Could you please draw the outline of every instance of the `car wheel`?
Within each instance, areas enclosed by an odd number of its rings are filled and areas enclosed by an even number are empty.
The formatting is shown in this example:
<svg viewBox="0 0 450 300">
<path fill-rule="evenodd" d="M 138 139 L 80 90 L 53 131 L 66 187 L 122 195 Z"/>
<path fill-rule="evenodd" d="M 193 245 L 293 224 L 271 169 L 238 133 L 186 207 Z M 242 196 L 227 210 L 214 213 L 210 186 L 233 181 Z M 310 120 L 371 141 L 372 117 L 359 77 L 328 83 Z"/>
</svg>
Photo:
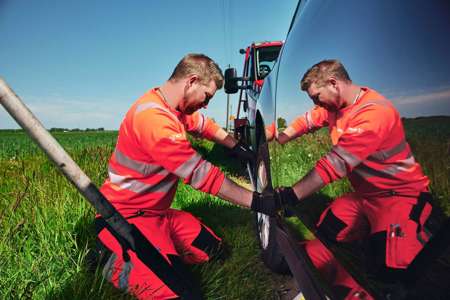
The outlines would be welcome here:
<svg viewBox="0 0 450 300">
<path fill-rule="evenodd" d="M 275 272 L 285 274 L 289 272 L 289 268 L 279 247 L 276 240 L 276 234 L 277 218 L 260 213 L 255 213 L 255 223 L 257 239 L 259 240 L 263 261 L 268 268 Z M 272 189 L 269 170 L 269 160 L 267 143 L 263 143 L 259 148 L 257 161 L 255 167 L 254 182 L 256 191 L 261 192 Z"/>
</svg>

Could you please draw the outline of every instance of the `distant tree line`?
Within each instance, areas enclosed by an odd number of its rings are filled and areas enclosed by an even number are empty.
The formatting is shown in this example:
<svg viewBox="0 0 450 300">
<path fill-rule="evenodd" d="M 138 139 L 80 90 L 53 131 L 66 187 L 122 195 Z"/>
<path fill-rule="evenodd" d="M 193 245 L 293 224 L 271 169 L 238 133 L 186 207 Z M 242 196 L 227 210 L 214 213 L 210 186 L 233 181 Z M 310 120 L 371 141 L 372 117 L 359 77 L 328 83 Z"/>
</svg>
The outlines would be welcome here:
<svg viewBox="0 0 450 300">
<path fill-rule="evenodd" d="M 65 128 L 52 128 L 48 129 L 48 131 L 53 132 L 89 132 L 100 131 L 104 131 L 106 130 L 102 127 L 100 128 L 89 128 L 83 129 L 75 128 L 71 129 Z M 21 129 L 0 129 L 0 133 L 3 132 L 7 133 L 8 132 L 12 133 L 17 132 L 23 132 L 24 130 L 20 128 Z"/>
<path fill-rule="evenodd" d="M 48 131 L 53 132 L 80 132 L 85 131 L 83 132 L 100 131 L 104 131 L 104 129 L 103 127 L 99 128 L 89 128 L 83 129 L 75 128 L 71 129 L 65 128 L 57 128 L 53 127 Z"/>
</svg>

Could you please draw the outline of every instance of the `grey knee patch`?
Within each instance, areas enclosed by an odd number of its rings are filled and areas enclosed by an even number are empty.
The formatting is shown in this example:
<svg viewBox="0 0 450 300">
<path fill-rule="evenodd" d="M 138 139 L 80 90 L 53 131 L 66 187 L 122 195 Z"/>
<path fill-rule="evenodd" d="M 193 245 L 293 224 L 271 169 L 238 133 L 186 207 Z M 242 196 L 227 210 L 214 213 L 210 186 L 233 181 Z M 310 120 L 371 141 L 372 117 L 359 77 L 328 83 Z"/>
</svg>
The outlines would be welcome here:
<svg viewBox="0 0 450 300">
<path fill-rule="evenodd" d="M 102 273 L 103 277 L 110 282 L 112 282 L 112 276 L 114 269 L 114 265 L 117 257 L 115 253 L 112 253 L 104 266 Z"/>
<path fill-rule="evenodd" d="M 123 290 L 127 290 L 129 285 L 129 276 L 133 266 L 131 262 L 132 261 L 128 261 L 123 264 L 121 272 L 119 276 L 119 289 Z"/>
</svg>

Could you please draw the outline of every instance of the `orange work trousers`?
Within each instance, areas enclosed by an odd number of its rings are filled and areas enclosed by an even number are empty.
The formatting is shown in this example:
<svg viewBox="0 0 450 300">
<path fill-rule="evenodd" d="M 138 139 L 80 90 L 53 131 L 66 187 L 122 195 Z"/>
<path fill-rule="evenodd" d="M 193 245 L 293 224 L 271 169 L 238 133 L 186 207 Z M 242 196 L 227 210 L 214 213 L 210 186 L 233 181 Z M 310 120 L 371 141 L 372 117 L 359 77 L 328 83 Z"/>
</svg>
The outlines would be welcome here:
<svg viewBox="0 0 450 300">
<path fill-rule="evenodd" d="M 221 239 L 214 234 L 212 230 L 207 227 L 191 214 L 186 212 L 174 209 L 169 209 L 163 212 L 142 213 L 135 217 L 128 218 L 129 222 L 135 225 L 167 261 L 176 269 L 182 270 L 185 264 L 196 264 L 206 262 L 221 248 Z M 98 235 L 99 239 L 104 246 L 113 252 L 103 267 L 103 276 L 116 287 L 129 293 L 140 299 L 176 299 L 180 296 L 172 291 L 149 267 L 139 260 L 133 251 L 127 250 L 126 261 L 124 258 L 122 246 L 107 228 L 100 228 Z"/>
</svg>

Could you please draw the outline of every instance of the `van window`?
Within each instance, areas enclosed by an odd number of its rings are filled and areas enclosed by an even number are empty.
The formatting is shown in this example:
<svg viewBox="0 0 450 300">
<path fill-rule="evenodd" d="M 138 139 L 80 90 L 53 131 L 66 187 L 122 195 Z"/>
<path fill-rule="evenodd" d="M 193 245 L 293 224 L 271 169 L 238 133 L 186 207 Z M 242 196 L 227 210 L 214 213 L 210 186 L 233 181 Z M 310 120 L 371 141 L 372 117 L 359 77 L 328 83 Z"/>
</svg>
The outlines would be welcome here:
<svg viewBox="0 0 450 300">
<path fill-rule="evenodd" d="M 256 54 L 259 72 L 258 73 L 258 79 L 264 79 L 269 73 L 272 70 L 275 63 L 278 57 L 279 52 L 281 48 L 281 46 L 272 46 L 268 47 L 264 47 L 258 48 L 256 50 Z"/>
</svg>

